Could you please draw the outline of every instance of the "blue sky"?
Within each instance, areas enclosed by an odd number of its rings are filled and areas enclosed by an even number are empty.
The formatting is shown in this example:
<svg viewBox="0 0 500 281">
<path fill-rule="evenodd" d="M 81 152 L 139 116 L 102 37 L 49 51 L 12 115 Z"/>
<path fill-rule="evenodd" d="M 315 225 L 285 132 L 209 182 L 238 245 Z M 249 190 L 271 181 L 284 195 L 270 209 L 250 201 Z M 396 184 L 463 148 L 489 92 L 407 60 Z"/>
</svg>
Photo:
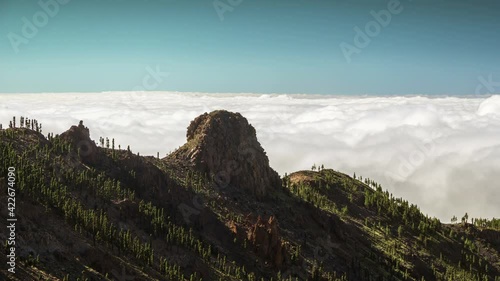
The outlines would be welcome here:
<svg viewBox="0 0 500 281">
<path fill-rule="evenodd" d="M 37 1 L 19 0 L 0 0 L 0 92 L 83 92 L 131 90 L 141 85 L 148 68 L 158 68 L 170 74 L 154 90 L 215 92 L 298 93 L 361 95 L 366 94 L 388 95 L 427 94 L 474 94 L 479 82 L 478 77 L 492 77 L 493 81 L 500 81 L 500 2 L 492 0 L 484 1 L 460 1 L 456 0 L 422 1 L 401 0 L 399 5 L 400 13 L 392 14 L 389 24 L 375 33 L 369 44 L 347 59 L 340 48 L 342 42 L 355 46 L 354 39 L 356 26 L 363 30 L 374 18 L 370 11 L 388 10 L 388 3 L 397 0 L 337 1 L 297 0 L 277 1 L 244 0 L 223 13 L 223 21 L 214 7 L 214 1 L 112 0 L 70 0 L 66 5 L 58 4 L 59 9 L 30 39 L 23 35 L 24 18 L 34 24 L 33 16 L 44 11 Z M 218 0 L 221 5 L 231 5 L 229 0 Z M 57 0 L 41 0 L 47 4 Z"/>
</svg>

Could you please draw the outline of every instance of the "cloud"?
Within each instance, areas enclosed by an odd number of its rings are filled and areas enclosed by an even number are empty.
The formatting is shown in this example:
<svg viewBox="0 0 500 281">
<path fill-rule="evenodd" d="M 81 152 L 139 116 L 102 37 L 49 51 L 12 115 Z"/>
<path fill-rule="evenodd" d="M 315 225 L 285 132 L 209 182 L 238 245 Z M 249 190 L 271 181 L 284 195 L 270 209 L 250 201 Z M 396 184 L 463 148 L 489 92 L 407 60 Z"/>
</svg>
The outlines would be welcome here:
<svg viewBox="0 0 500 281">
<path fill-rule="evenodd" d="M 476 98 L 441 97 L 342 97 L 307 95 L 210 94 L 166 92 L 113 92 L 107 93 L 30 94 L 0 94 L 0 121 L 6 125 L 13 115 L 33 117 L 43 123 L 44 132 L 61 133 L 80 120 L 91 129 L 91 138 L 112 137 L 124 148 L 129 144 L 133 151 L 146 155 L 165 155 L 185 143 L 186 128 L 191 120 L 202 113 L 218 109 L 225 109 L 242 113 L 256 129 L 259 140 L 267 152 L 272 166 L 281 174 L 310 168 L 314 162 L 350 174 L 354 172 L 377 181 L 392 193 L 419 205 L 424 212 L 448 222 L 453 215 L 461 216 L 466 212 L 475 217 L 500 217 L 500 188 L 497 178 L 500 171 L 500 96 Z"/>
</svg>

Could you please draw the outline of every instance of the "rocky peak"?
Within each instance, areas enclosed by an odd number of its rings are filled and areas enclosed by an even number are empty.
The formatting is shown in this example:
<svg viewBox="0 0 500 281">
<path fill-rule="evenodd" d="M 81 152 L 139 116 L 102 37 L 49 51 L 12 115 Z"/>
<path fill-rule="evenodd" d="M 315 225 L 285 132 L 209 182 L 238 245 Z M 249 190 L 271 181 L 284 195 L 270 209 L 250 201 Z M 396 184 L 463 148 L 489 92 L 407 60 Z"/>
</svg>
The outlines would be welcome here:
<svg viewBox="0 0 500 281">
<path fill-rule="evenodd" d="M 255 130 L 241 114 L 229 112 L 224 110 L 218 110 L 210 113 L 206 113 L 194 119 L 190 124 L 187 130 L 187 143 L 168 157 L 187 161 L 193 165 L 200 171 L 213 177 L 219 187 L 224 188 L 229 187 L 242 189 L 250 192 L 259 198 L 265 197 L 269 190 L 278 188 L 281 184 L 279 176 L 269 165 L 269 159 L 257 139 Z"/>
<path fill-rule="evenodd" d="M 73 147 L 75 151 L 79 151 L 79 154 L 82 160 L 87 163 L 94 164 L 97 162 L 97 147 L 94 141 L 90 137 L 90 133 L 88 128 L 83 125 L 83 121 L 80 121 L 78 126 L 72 125 L 70 129 L 60 135 L 61 139 L 69 142 Z"/>
</svg>

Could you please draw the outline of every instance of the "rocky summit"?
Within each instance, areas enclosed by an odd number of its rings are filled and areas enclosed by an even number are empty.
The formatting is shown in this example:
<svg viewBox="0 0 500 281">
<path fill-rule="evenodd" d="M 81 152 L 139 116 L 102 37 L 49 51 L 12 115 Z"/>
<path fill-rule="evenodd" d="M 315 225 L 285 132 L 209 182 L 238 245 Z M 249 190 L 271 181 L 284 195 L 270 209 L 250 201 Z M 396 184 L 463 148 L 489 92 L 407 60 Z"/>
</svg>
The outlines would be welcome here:
<svg viewBox="0 0 500 281">
<path fill-rule="evenodd" d="M 94 141 L 90 137 L 90 132 L 88 128 L 83 125 L 83 121 L 80 121 L 78 126 L 74 125 L 70 127 L 70 129 L 60 135 L 61 139 L 69 143 L 72 147 L 78 154 L 82 158 L 83 162 L 91 164 L 96 164 L 98 161 L 98 150 L 96 145 Z"/>
<path fill-rule="evenodd" d="M 249 192 L 259 198 L 265 197 L 270 190 L 279 188 L 281 184 L 279 176 L 269 165 L 269 160 L 264 150 L 258 141 L 254 127 L 239 113 L 234 113 L 223 110 L 218 110 L 210 113 L 206 113 L 194 119 L 190 124 L 187 130 L 187 143 L 169 156 L 169 158 L 183 160 L 193 165 L 198 171 L 210 175 L 214 180 L 218 188 L 240 188 Z"/>
</svg>

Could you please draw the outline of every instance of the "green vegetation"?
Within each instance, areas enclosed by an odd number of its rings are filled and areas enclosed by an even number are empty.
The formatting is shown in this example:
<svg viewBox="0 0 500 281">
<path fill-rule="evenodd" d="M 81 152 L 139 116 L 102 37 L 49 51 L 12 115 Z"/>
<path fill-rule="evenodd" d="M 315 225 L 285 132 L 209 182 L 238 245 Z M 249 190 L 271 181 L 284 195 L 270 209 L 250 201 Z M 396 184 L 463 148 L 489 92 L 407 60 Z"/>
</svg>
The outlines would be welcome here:
<svg viewBox="0 0 500 281">
<path fill-rule="evenodd" d="M 319 169 L 319 172 L 302 171 L 283 177 L 284 186 L 294 195 L 320 209 L 340 216 L 345 223 L 358 226 L 368 235 L 374 250 L 358 264 L 351 262 L 350 271 L 365 272 L 359 276 L 365 280 L 372 280 L 378 271 L 387 280 L 496 280 L 500 278 L 491 272 L 491 268 L 499 265 L 498 240 L 486 241 L 478 237 L 477 232 L 489 229 L 498 229 L 498 219 L 473 219 L 471 224 L 467 224 L 469 215 L 465 214 L 460 225 L 444 225 L 438 219 L 425 216 L 417 206 L 401 198 L 395 198 L 387 191 L 383 191 L 382 186 L 371 179 L 358 176 L 356 181 L 347 176 L 332 170 Z M 426 274 L 417 271 L 414 262 L 417 259 L 425 260 Z M 486 251 L 491 251 L 486 259 L 484 255 Z M 317 170 L 314 164 L 312 171 Z"/>
<path fill-rule="evenodd" d="M 21 257 L 19 267 L 23 268 L 25 279 L 52 280 L 114 280 L 122 269 L 116 265 L 126 266 L 126 273 L 139 280 L 241 280 L 268 281 L 319 280 L 323 281 L 368 280 L 459 280 L 500 281 L 500 219 L 470 218 L 467 213 L 459 221 L 455 215 L 449 225 L 423 214 L 417 206 L 401 198 L 396 198 L 374 180 L 354 174 L 354 178 L 314 163 L 311 170 L 293 173 L 282 178 L 282 190 L 273 190 L 266 200 L 258 201 L 236 188 L 217 188 L 214 177 L 183 163 L 172 163 L 156 157 L 139 157 L 132 153 L 128 145 L 126 150 L 116 149 L 114 138 L 100 138 L 94 157 L 99 161 L 89 162 L 75 144 L 58 135 L 49 134 L 45 138 L 41 133 L 42 126 L 34 119 L 23 117 L 11 120 L 9 129 L 0 129 L 0 177 L 6 175 L 9 167 L 14 166 L 18 172 L 16 190 L 19 212 L 37 240 L 44 241 L 46 234 L 69 251 L 37 252 L 43 243 L 30 245 L 35 251 Z M 276 266 L 272 237 L 253 242 L 247 233 L 253 232 L 258 214 L 266 220 L 272 214 L 278 221 L 278 235 L 282 242 L 283 263 Z M 84 245 L 92 250 L 76 251 L 68 245 Z M 50 226 L 36 220 L 39 215 L 56 224 Z M 272 231 L 267 229 L 258 237 L 266 237 Z M 30 209 L 37 210 L 35 214 L 30 213 Z M 8 246 L 2 243 L 3 251 Z"/>
</svg>

